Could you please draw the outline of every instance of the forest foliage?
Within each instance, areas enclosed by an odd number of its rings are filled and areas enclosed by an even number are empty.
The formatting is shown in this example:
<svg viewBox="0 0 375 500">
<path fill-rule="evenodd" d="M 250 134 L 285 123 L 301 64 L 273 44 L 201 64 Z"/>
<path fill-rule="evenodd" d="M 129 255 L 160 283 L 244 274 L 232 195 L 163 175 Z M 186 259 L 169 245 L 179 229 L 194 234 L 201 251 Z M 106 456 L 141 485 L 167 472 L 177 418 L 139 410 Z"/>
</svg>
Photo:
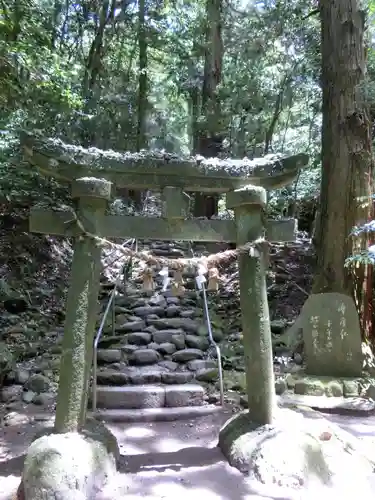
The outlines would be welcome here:
<svg viewBox="0 0 375 500">
<path fill-rule="evenodd" d="M 144 148 L 155 148 L 185 154 L 196 151 L 196 137 L 207 132 L 220 138 L 220 154 L 236 157 L 256 157 L 271 152 L 290 154 L 307 151 L 311 159 L 309 169 L 302 173 L 295 184 L 273 194 L 274 207 L 280 211 L 295 200 L 317 197 L 319 190 L 321 114 L 320 63 L 320 26 L 315 3 L 308 0 L 271 0 L 242 2 L 235 0 L 137 0 L 89 0 L 77 3 L 67 0 L 0 0 L 0 150 L 1 194 L 3 200 L 39 198 L 42 185 L 46 196 L 58 187 L 43 179 L 22 161 L 18 146 L 17 132 L 19 128 L 37 129 L 68 142 L 107 149 L 135 151 Z M 375 55 L 370 43 L 368 56 L 370 77 L 375 71 Z M 369 83 L 366 87 L 368 98 L 375 103 L 375 88 Z M 370 3 L 370 15 L 375 11 Z"/>
</svg>

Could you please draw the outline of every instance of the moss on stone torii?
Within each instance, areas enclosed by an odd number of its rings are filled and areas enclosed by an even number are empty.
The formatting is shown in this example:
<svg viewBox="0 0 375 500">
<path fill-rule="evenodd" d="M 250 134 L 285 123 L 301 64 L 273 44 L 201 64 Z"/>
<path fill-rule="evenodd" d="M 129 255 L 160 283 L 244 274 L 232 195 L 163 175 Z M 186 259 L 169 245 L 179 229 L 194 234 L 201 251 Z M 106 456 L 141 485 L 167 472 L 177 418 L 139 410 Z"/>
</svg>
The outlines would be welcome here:
<svg viewBox="0 0 375 500">
<path fill-rule="evenodd" d="M 92 362 L 93 340 L 97 313 L 98 295 L 100 279 L 100 264 L 101 248 L 93 238 L 82 235 L 76 238 L 74 246 L 74 253 L 71 272 L 71 282 L 68 294 L 60 370 L 58 397 L 56 411 L 55 428 L 57 432 L 70 432 L 79 430 L 85 421 L 89 386 L 89 379 Z M 107 203 L 111 196 L 111 183 L 104 179 L 88 178 L 81 178 L 72 183 L 72 197 L 78 201 L 78 216 L 85 221 L 86 228 L 93 233 L 98 234 L 97 219 L 104 214 Z"/>
<path fill-rule="evenodd" d="M 248 184 L 259 185 L 267 189 L 277 189 L 294 181 L 300 169 L 308 165 L 308 156 L 304 153 L 282 158 L 280 155 L 270 155 L 257 159 L 230 159 L 204 158 L 200 156 L 182 157 L 161 151 L 133 153 L 126 152 L 122 153 L 94 148 L 85 149 L 79 146 L 65 144 L 60 140 L 33 135 L 25 132 L 21 134 L 21 144 L 26 160 L 37 167 L 43 173 L 66 182 L 85 176 L 100 176 L 119 186 L 134 189 L 158 189 L 164 186 L 182 187 L 188 191 L 211 192 L 221 193 L 242 187 Z"/>
<path fill-rule="evenodd" d="M 267 294 L 266 277 L 267 262 L 264 245 L 260 245 L 257 251 L 252 254 L 241 253 L 238 258 L 239 267 L 240 297 L 243 331 L 243 338 L 247 391 L 250 419 L 260 425 L 272 423 L 275 403 L 274 378 L 272 352 L 272 344 Z M 262 241 L 265 233 L 264 220 L 264 214 L 267 198 L 265 189 L 258 186 L 247 186 L 247 187 L 227 194 L 227 207 L 234 210 L 237 230 L 237 244 L 241 246 L 250 241 Z"/>
</svg>

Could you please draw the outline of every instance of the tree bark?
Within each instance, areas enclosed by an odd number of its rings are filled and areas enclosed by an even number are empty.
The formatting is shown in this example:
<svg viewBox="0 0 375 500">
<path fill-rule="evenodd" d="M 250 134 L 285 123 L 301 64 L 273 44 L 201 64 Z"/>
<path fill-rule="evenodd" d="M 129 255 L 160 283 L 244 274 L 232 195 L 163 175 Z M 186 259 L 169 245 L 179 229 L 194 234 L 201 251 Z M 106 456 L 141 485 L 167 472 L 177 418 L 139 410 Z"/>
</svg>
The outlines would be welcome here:
<svg viewBox="0 0 375 500">
<path fill-rule="evenodd" d="M 368 201 L 372 191 L 373 164 L 372 159 L 371 131 L 368 110 L 361 92 L 361 85 L 364 81 L 366 68 L 364 35 L 365 25 L 365 13 L 358 0 L 320 0 L 322 71 L 321 77 L 323 96 L 322 159 L 321 199 L 316 237 L 317 245 L 317 268 L 313 289 L 315 293 L 326 291 L 354 294 L 353 276 L 344 266 L 347 257 L 363 242 L 354 241 L 349 235 L 354 225 L 369 218 L 369 204 L 363 208 L 363 200 Z"/>
<path fill-rule="evenodd" d="M 205 55 L 204 75 L 201 100 L 202 104 L 201 114 L 204 116 L 204 124 L 198 132 L 197 149 L 195 152 L 207 157 L 216 157 L 221 150 L 222 143 L 221 130 L 221 105 L 220 100 L 217 94 L 217 88 L 221 81 L 222 71 L 223 50 L 222 33 L 222 11 L 223 9 L 222 0 L 206 0 L 206 21 L 207 25 Z M 193 216 L 197 217 L 204 216 L 210 218 L 218 213 L 218 203 L 219 197 L 215 195 L 209 196 L 199 193 L 195 193 L 194 210 Z"/>
<path fill-rule="evenodd" d="M 138 94 L 137 107 L 137 123 L 136 146 L 136 150 L 139 151 L 147 147 L 146 125 L 147 121 L 148 93 L 148 62 L 146 24 L 146 4 L 145 0 L 140 0 L 138 6 L 138 38 L 139 60 Z M 133 201 L 136 210 L 141 210 L 142 204 L 143 192 L 140 190 L 128 190 L 129 199 Z"/>
<path fill-rule="evenodd" d="M 146 27 L 145 23 L 146 5 L 145 0 L 140 0 L 138 10 L 138 33 L 139 55 L 139 66 L 138 89 L 138 110 L 137 133 L 137 152 L 146 147 L 146 122 L 147 104 L 148 82 L 147 67 L 148 69 L 147 56 L 147 50 Z"/>
</svg>

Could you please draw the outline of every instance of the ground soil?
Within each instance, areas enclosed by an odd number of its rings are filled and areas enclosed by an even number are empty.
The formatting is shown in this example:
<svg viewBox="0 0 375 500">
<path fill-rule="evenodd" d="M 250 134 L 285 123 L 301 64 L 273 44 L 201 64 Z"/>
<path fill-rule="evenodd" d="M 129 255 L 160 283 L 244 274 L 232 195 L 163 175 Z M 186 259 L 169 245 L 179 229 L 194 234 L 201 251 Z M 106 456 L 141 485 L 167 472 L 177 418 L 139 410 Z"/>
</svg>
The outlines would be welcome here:
<svg viewBox="0 0 375 500">
<path fill-rule="evenodd" d="M 250 491 L 241 474 L 226 463 L 220 451 L 216 446 L 219 428 L 232 415 L 233 409 L 228 406 L 220 413 L 188 421 L 108 425 L 119 441 L 121 453 L 118 478 L 95 500 L 134 500 L 141 497 L 150 500 L 186 500 L 199 495 L 207 500 L 260 500 L 274 497 L 260 496 Z M 25 451 L 37 431 L 53 420 L 52 414 L 37 414 L 35 408 L 24 406 L 4 423 L 0 431 L 0 500 L 10 500 L 14 494 L 20 481 Z M 328 419 L 337 423 L 350 433 L 374 443 L 375 417 L 346 417 L 328 414 Z"/>
</svg>

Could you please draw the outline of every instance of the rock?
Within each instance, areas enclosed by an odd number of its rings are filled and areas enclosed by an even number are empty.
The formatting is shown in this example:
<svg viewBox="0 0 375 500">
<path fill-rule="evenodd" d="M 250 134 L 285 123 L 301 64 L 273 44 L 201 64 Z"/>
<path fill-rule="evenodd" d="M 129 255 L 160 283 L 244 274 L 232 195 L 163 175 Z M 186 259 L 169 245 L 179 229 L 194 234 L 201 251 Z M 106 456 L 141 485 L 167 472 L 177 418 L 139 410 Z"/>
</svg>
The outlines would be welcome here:
<svg viewBox="0 0 375 500">
<path fill-rule="evenodd" d="M 160 361 L 158 365 L 163 368 L 165 368 L 170 371 L 174 371 L 177 370 L 178 366 L 179 366 L 178 363 L 174 362 L 170 360 L 162 360 L 164 361 Z"/>
<path fill-rule="evenodd" d="M 193 374 L 190 372 L 180 372 L 174 371 L 176 372 L 163 372 L 161 376 L 161 379 L 162 383 L 167 384 L 184 384 L 191 381 L 193 378 Z"/>
<path fill-rule="evenodd" d="M 199 326 L 199 323 L 189 318 L 164 318 L 160 319 L 151 319 L 153 320 L 148 319 L 148 324 L 155 326 L 158 330 L 171 329 L 180 329 L 180 328 L 189 333 L 193 333 L 197 334 Z"/>
<path fill-rule="evenodd" d="M 275 391 L 276 395 L 281 395 L 288 389 L 287 384 L 285 380 L 280 378 L 281 379 L 276 380 L 275 383 Z"/>
<path fill-rule="evenodd" d="M 155 307 L 149 306 L 145 306 L 141 307 L 137 307 L 133 309 L 133 313 L 137 316 L 143 318 L 147 317 L 151 315 L 156 315 L 156 317 L 164 316 L 165 312 L 165 311 L 164 307 L 160 306 L 153 306 Z"/>
<path fill-rule="evenodd" d="M 212 360 L 194 359 L 196 360 L 189 361 L 187 364 L 187 368 L 192 371 L 195 371 L 205 369 L 216 368 L 218 363 Z"/>
<path fill-rule="evenodd" d="M 125 355 L 130 356 L 139 349 L 137 345 L 130 344 L 126 344 L 122 346 L 121 345 L 121 350 Z"/>
<path fill-rule="evenodd" d="M 130 315 L 129 317 L 128 315 L 127 321 L 130 322 L 137 322 L 142 320 L 142 318 L 138 318 L 140 317 L 134 315 Z"/>
<path fill-rule="evenodd" d="M 119 305 L 115 305 L 114 310 L 115 308 L 115 315 L 117 316 L 121 316 L 119 315 L 125 316 L 130 313 L 130 310 L 127 308 Z M 106 303 L 103 308 L 103 312 L 104 312 L 106 305 Z"/>
<path fill-rule="evenodd" d="M 203 357 L 203 353 L 201 350 L 197 349 L 189 348 L 190 349 L 185 349 L 175 352 L 172 356 L 172 361 L 179 362 L 187 362 L 196 359 L 202 359 Z"/>
<path fill-rule="evenodd" d="M 137 297 L 125 296 L 120 298 L 116 297 L 116 304 L 120 303 L 121 304 L 127 307 L 133 307 L 133 308 L 145 306 L 147 305 L 147 299 L 142 297 Z"/>
<path fill-rule="evenodd" d="M 176 334 L 172 336 L 171 341 L 176 347 L 177 349 L 181 350 L 185 348 L 185 334 L 183 333 L 181 334 Z"/>
<path fill-rule="evenodd" d="M 166 300 L 162 295 L 158 294 L 150 298 L 148 302 L 150 306 L 157 306 L 165 308 L 167 304 L 167 302 Z M 171 303 L 170 301 L 169 303 Z"/>
<path fill-rule="evenodd" d="M 26 403 L 28 404 L 31 403 L 37 394 L 34 392 L 30 390 L 23 392 L 22 396 L 22 400 Z"/>
<path fill-rule="evenodd" d="M 197 381 L 207 382 L 211 382 L 217 379 L 218 377 L 218 368 L 214 367 L 212 368 L 204 368 L 200 369 L 195 372 L 195 377 Z"/>
<path fill-rule="evenodd" d="M 178 316 L 181 310 L 181 307 L 176 305 L 169 305 L 166 310 L 165 313 L 168 318 L 170 318 Z"/>
<path fill-rule="evenodd" d="M 151 341 L 151 334 L 146 332 L 135 332 L 127 334 L 126 339 L 129 344 L 140 345 L 146 345 L 150 343 Z"/>
<path fill-rule="evenodd" d="M 115 329 L 116 329 L 117 332 L 125 333 L 132 332 L 143 331 L 146 326 L 145 322 L 144 321 L 140 319 L 141 320 L 130 321 L 125 323 L 121 325 L 116 325 Z"/>
<path fill-rule="evenodd" d="M 15 371 L 14 377 L 15 383 L 24 385 L 29 379 L 30 377 L 30 371 L 22 368 L 17 368 Z"/>
<path fill-rule="evenodd" d="M 116 325 L 121 325 L 127 322 L 128 322 L 129 314 L 118 314 L 116 317 Z M 107 318 L 108 326 L 112 326 L 112 319 L 111 319 L 108 314 Z"/>
<path fill-rule="evenodd" d="M 302 365 L 303 363 L 303 356 L 299 353 L 294 353 L 293 357 L 294 361 L 297 365 Z"/>
<path fill-rule="evenodd" d="M 224 338 L 224 333 L 219 329 L 212 329 L 212 335 L 215 342 L 219 342 L 223 340 Z M 203 324 L 201 324 L 198 329 L 197 334 L 198 335 L 204 337 L 206 337 L 209 341 L 209 336 L 207 326 Z"/>
<path fill-rule="evenodd" d="M 207 350 L 210 344 L 208 338 L 195 335 L 191 335 L 187 334 L 185 338 L 186 345 L 190 348 L 194 348 L 199 349 L 203 351 Z"/>
<path fill-rule="evenodd" d="M 147 316 L 147 320 L 155 320 L 159 319 L 159 316 L 155 314 L 149 314 L 151 315 Z"/>
<path fill-rule="evenodd" d="M 212 333 L 213 337 L 216 343 L 217 342 L 221 342 L 224 338 L 224 332 L 220 329 L 214 329 Z M 241 347 L 243 348 L 242 344 Z"/>
<path fill-rule="evenodd" d="M 226 372 L 224 378 L 227 389 L 238 392 L 244 392 L 246 389 L 246 377 L 245 373 L 241 373 L 232 371 L 233 372 Z"/>
<path fill-rule="evenodd" d="M 277 334 L 282 334 L 285 329 L 287 325 L 287 324 L 286 320 L 280 319 L 275 319 L 277 320 L 272 320 L 270 323 L 270 328 L 272 333 Z"/>
<path fill-rule="evenodd" d="M 162 344 L 158 344 L 154 342 L 150 342 L 147 346 L 148 349 L 152 349 L 158 351 L 159 345 L 160 345 Z"/>
<path fill-rule="evenodd" d="M 6 386 L 2 388 L 1 394 L 1 398 L 4 403 L 8 403 L 16 400 L 22 397 L 23 391 L 23 389 L 21 385 L 9 385 L 11 386 Z"/>
<path fill-rule="evenodd" d="M 49 379 L 45 376 L 41 374 L 33 374 L 25 384 L 25 388 L 29 390 L 39 394 L 40 393 L 47 392 L 49 391 L 51 387 L 51 383 Z"/>
<path fill-rule="evenodd" d="M 196 316 L 196 310 L 194 309 L 191 309 L 187 310 L 182 310 L 180 314 L 181 318 L 192 318 Z"/>
<path fill-rule="evenodd" d="M 122 353 L 120 349 L 98 349 L 97 354 L 97 358 L 98 362 L 107 363 L 113 363 L 121 361 L 122 357 Z"/>
<path fill-rule="evenodd" d="M 48 370 L 54 371 L 58 371 L 60 370 L 60 366 L 61 362 L 60 358 L 53 358 L 48 361 Z"/>
<path fill-rule="evenodd" d="M 14 365 L 15 361 L 14 357 L 12 353 L 5 342 L 0 342 L 0 377 L 5 375 L 12 370 Z"/>
<path fill-rule="evenodd" d="M 326 391 L 325 391 L 327 396 L 338 397 L 342 397 L 343 395 L 343 386 L 341 382 L 337 380 L 331 380 L 333 381 L 329 381 L 326 385 Z"/>
<path fill-rule="evenodd" d="M 361 441 L 323 418 L 311 418 L 311 411 L 305 411 L 301 408 L 298 412 L 287 409 L 278 409 L 273 424 L 261 426 L 251 421 L 249 411 L 244 411 L 230 419 L 221 430 L 219 436 L 219 446 L 230 464 L 246 475 L 246 482 L 259 496 L 283 498 L 330 498 L 334 495 L 338 498 L 355 498 L 358 494 L 358 485 L 367 486 L 365 497 L 370 493 L 369 479 L 375 464 L 373 451 L 365 448 Z"/>
<path fill-rule="evenodd" d="M 305 379 L 296 380 L 294 386 L 294 390 L 295 394 L 305 395 L 321 396 L 325 394 L 325 389 L 324 385 L 320 380 L 316 379 L 304 378 Z"/>
<path fill-rule="evenodd" d="M 370 384 L 367 388 L 365 393 L 365 397 L 370 399 L 374 401 L 375 401 L 375 386 L 374 384 Z"/>
<path fill-rule="evenodd" d="M 28 424 L 32 421 L 32 417 L 30 417 L 24 414 L 16 412 L 11 412 L 7 414 L 4 417 L 2 422 L 4 426 L 8 427 L 21 426 L 27 424 Z"/>
<path fill-rule="evenodd" d="M 176 350 L 176 345 L 172 343 L 166 342 L 165 343 L 159 344 L 154 344 L 156 345 L 155 350 L 164 355 L 168 355 L 173 354 Z"/>
<path fill-rule="evenodd" d="M 300 378 L 295 378 L 297 377 L 290 373 L 288 373 L 285 378 L 284 380 L 286 381 L 288 388 L 294 390 L 295 384 L 299 379 Z"/>
<path fill-rule="evenodd" d="M 147 326 L 144 330 L 145 332 L 153 334 L 154 332 L 159 331 L 153 326 Z"/>
<path fill-rule="evenodd" d="M 156 384 L 161 382 L 162 373 L 156 369 L 158 367 L 152 367 L 152 370 L 148 371 L 142 370 L 143 371 L 138 370 L 130 373 L 129 376 L 130 382 L 135 385 Z"/>
<path fill-rule="evenodd" d="M 153 341 L 159 344 L 167 342 L 171 342 L 173 337 L 176 335 L 181 335 L 185 336 L 184 331 L 181 329 L 169 329 L 171 330 L 166 329 L 168 330 L 163 330 L 155 331 L 152 335 Z"/>
<path fill-rule="evenodd" d="M 73 500 L 82 500 L 95 497 L 97 492 L 105 486 L 115 475 L 120 454 L 116 439 L 110 431 L 101 423 L 88 420 L 81 433 L 54 434 L 50 429 L 47 435 L 43 435 L 35 440 L 28 449 L 25 460 L 22 478 L 23 494 L 22 499 L 27 500 L 50 499 Z"/>
<path fill-rule="evenodd" d="M 97 372 L 97 385 L 108 385 L 112 386 L 123 385 L 127 384 L 130 380 L 129 375 L 125 373 L 114 370 L 109 369 L 105 370 Z"/>
<path fill-rule="evenodd" d="M 358 380 L 343 380 L 343 393 L 344 397 L 358 397 L 360 393 L 360 390 Z"/>
<path fill-rule="evenodd" d="M 42 393 L 40 394 L 36 394 L 32 400 L 33 404 L 42 406 L 46 406 L 54 402 L 56 396 L 52 393 Z"/>
<path fill-rule="evenodd" d="M 179 297 L 169 296 L 170 297 L 166 297 L 166 302 L 168 306 L 171 305 L 176 305 L 180 304 L 180 299 Z"/>
<path fill-rule="evenodd" d="M 106 349 L 110 348 L 114 345 L 117 345 L 122 340 L 122 336 L 116 335 L 112 336 L 112 335 L 108 336 L 102 336 L 100 340 L 98 346 L 101 349 Z"/>
<path fill-rule="evenodd" d="M 137 365 L 145 365 L 157 363 L 160 359 L 160 356 L 158 352 L 154 350 L 150 349 L 139 349 L 133 353 L 130 358 L 129 361 Z"/>
</svg>

